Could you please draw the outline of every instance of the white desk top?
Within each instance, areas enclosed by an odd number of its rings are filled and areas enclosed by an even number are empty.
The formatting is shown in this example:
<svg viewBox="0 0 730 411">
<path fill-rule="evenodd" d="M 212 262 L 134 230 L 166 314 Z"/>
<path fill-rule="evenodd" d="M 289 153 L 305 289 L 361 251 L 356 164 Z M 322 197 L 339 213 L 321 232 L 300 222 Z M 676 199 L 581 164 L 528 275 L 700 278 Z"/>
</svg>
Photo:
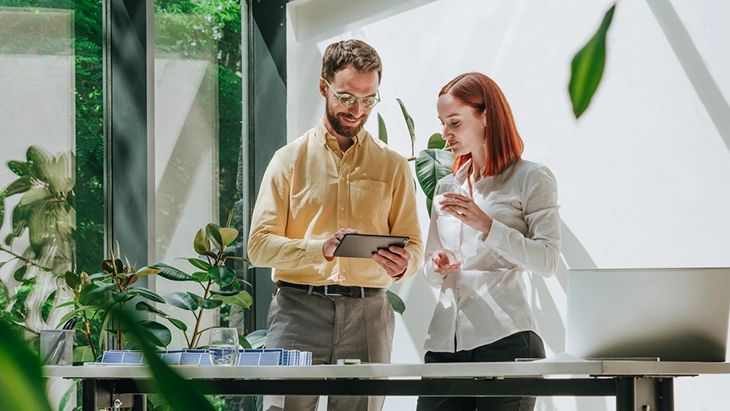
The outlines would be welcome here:
<svg viewBox="0 0 730 411">
<path fill-rule="evenodd" d="M 642 361 L 620 361 L 565 359 L 558 356 L 549 359 L 529 362 L 422 364 L 380 364 L 289 366 L 244 366 L 224 367 L 208 366 L 202 367 L 192 366 L 173 366 L 184 378 L 221 379 L 268 378 L 277 379 L 363 378 L 380 378 L 403 379 L 425 377 L 459 378 L 480 377 L 524 377 L 537 376 L 544 377 L 573 375 L 596 376 L 687 376 L 703 374 L 730 374 L 730 363 L 664 362 Z M 150 373 L 147 367 L 138 365 L 88 365 L 86 366 L 44 366 L 43 371 L 45 377 L 117 379 L 131 379 L 150 378 Z"/>
</svg>

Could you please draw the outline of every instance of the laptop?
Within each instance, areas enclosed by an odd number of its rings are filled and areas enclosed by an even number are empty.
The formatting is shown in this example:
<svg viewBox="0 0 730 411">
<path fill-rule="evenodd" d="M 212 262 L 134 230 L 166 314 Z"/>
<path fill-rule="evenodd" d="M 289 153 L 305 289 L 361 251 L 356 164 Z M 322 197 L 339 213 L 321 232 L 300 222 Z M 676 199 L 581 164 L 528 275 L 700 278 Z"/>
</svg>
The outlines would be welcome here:
<svg viewBox="0 0 730 411">
<path fill-rule="evenodd" d="M 583 359 L 611 359 L 677 361 L 721 362 L 726 360 L 727 337 L 730 308 L 730 268 L 666 268 L 658 269 L 568 269 L 567 304 L 566 353 Z"/>
</svg>

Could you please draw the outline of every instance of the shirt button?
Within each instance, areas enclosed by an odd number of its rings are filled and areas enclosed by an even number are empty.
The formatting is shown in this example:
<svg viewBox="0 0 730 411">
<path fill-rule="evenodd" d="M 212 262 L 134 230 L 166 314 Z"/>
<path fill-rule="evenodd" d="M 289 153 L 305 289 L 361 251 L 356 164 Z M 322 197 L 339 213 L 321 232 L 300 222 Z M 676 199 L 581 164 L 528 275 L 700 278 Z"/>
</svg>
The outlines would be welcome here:
<svg viewBox="0 0 730 411">
<path fill-rule="evenodd" d="M 296 265 L 296 263 L 294 262 L 290 265 L 293 267 L 297 266 Z"/>
<path fill-rule="evenodd" d="M 342 272 L 345 273 L 348 271 L 345 269 L 343 269 Z"/>
<path fill-rule="evenodd" d="M 345 211 L 345 207 L 344 206 L 340 208 L 342 212 L 343 211 L 344 212 Z"/>
</svg>

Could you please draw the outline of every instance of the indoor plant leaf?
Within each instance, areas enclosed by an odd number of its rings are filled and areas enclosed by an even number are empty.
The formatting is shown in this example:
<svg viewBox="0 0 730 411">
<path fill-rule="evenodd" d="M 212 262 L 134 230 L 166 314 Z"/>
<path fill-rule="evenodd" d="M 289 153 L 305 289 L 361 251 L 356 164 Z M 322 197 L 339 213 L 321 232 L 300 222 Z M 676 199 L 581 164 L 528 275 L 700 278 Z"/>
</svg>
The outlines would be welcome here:
<svg viewBox="0 0 730 411">
<path fill-rule="evenodd" d="M 438 180 L 452 173 L 452 168 L 454 160 L 454 155 L 450 152 L 442 150 L 428 149 L 420 152 L 415 165 L 417 179 L 426 197 L 427 209 L 430 217 L 432 199 L 436 184 Z"/>
<path fill-rule="evenodd" d="M 388 139 L 387 130 L 383 119 L 379 112 L 377 115 L 378 121 L 378 138 L 386 144 L 388 143 Z"/>
<path fill-rule="evenodd" d="M 198 258 L 188 258 L 188 262 L 192 265 L 199 269 L 208 271 L 207 270 L 212 267 L 208 262 Z"/>
<path fill-rule="evenodd" d="M 605 64 L 606 50 L 606 35 L 612 19 L 616 5 L 614 4 L 605 14 L 604 18 L 598 30 L 591 39 L 574 57 L 571 64 L 571 76 L 568 88 L 576 119 L 587 109 L 594 94 L 601 80 Z"/>
<path fill-rule="evenodd" d="M 206 225 L 206 232 L 207 236 L 213 244 L 215 248 L 219 250 L 223 248 L 222 244 L 222 240 L 220 230 L 220 226 L 211 223 Z"/>
<path fill-rule="evenodd" d="M 166 347 L 171 343 L 172 339 L 172 335 L 169 329 L 164 325 L 154 321 L 145 321 L 147 320 L 137 323 L 148 333 L 146 336 L 151 343 L 159 347 Z"/>
<path fill-rule="evenodd" d="M 0 320 L 0 364 L 0 408 L 4 410 L 27 410 L 52 411 L 45 392 L 45 381 L 42 375 L 40 360 L 28 347 L 19 334 L 4 320 Z"/>
<path fill-rule="evenodd" d="M 223 301 L 219 299 L 215 298 L 205 299 L 202 302 L 201 306 L 205 309 L 214 309 L 220 307 L 223 303 Z"/>
<path fill-rule="evenodd" d="M 401 298 L 396 294 L 389 290 L 386 290 L 386 295 L 394 311 L 402 315 L 405 310 L 405 304 Z"/>
<path fill-rule="evenodd" d="M 193 277 L 186 273 L 176 268 L 166 264 L 162 263 L 155 263 L 151 268 L 156 268 L 161 271 L 157 274 L 164 278 L 175 281 L 196 281 Z"/>
<path fill-rule="evenodd" d="M 203 254 L 207 251 L 210 251 L 210 243 L 203 229 L 199 229 L 195 236 L 194 241 L 194 250 L 199 254 Z"/>
<path fill-rule="evenodd" d="M 221 238 L 222 243 L 221 244 L 223 249 L 227 249 L 225 248 L 235 241 L 238 235 L 238 230 L 234 228 L 227 227 L 225 228 L 220 228 L 219 231 Z"/>
<path fill-rule="evenodd" d="M 415 134 L 415 125 L 413 120 L 409 114 L 403 102 L 397 97 L 397 101 L 400 107 L 408 129 L 411 140 L 412 146 L 412 156 L 414 150 L 416 137 Z"/>
<path fill-rule="evenodd" d="M 243 308 L 249 308 L 253 303 L 253 298 L 247 291 L 242 291 L 234 295 L 229 295 L 215 294 L 213 298 L 218 299 L 227 304 L 239 306 Z"/>
<path fill-rule="evenodd" d="M 192 299 L 188 293 L 184 292 L 174 292 L 165 295 L 164 297 L 167 303 L 176 307 L 186 310 L 193 311 L 199 308 L 198 304 Z"/>
<path fill-rule="evenodd" d="M 442 134 L 440 133 L 435 133 L 430 137 L 429 138 L 427 146 L 428 149 L 444 149 L 446 146 L 446 140 L 444 140 Z"/>
<path fill-rule="evenodd" d="M 227 266 L 221 266 L 217 267 L 212 267 L 207 271 L 212 280 L 221 287 L 224 287 L 230 284 L 235 278 L 235 272 Z"/>
<path fill-rule="evenodd" d="M 129 287 L 128 291 L 130 295 L 140 296 L 159 303 L 165 303 L 166 301 L 165 299 L 156 293 L 146 288 L 138 287 Z"/>
<path fill-rule="evenodd" d="M 251 348 L 261 348 L 265 346 L 266 340 L 266 329 L 262 329 L 258 330 L 252 332 L 245 336 L 245 340 L 247 340 L 251 346 Z"/>
</svg>

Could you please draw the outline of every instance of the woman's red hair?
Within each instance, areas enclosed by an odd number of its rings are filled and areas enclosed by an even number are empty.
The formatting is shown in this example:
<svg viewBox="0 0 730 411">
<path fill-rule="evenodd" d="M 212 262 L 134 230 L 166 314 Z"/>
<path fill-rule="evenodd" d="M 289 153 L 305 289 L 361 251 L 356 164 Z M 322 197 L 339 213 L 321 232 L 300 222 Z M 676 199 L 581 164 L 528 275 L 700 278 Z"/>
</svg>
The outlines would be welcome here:
<svg viewBox="0 0 730 411">
<path fill-rule="evenodd" d="M 473 108 L 477 116 L 485 112 L 486 118 L 486 146 L 487 162 L 483 176 L 495 176 L 499 174 L 512 164 L 520 159 L 524 148 L 522 140 L 517 131 L 509 105 L 502 91 L 492 79 L 483 74 L 476 72 L 469 72 L 461 75 L 452 80 L 441 89 L 439 96 L 449 93 L 458 101 Z M 454 173 L 471 158 L 471 154 L 456 156 L 453 166 Z"/>
</svg>

